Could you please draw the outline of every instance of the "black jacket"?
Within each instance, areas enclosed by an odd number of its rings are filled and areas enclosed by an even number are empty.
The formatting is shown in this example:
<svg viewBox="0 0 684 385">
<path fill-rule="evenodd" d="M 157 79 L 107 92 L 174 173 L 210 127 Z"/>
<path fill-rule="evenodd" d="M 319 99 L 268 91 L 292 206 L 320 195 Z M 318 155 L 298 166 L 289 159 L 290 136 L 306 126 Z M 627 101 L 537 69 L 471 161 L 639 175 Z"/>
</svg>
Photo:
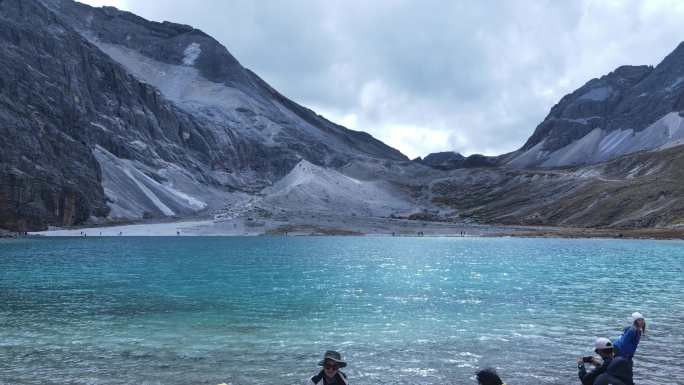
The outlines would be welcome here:
<svg viewBox="0 0 684 385">
<path fill-rule="evenodd" d="M 597 377 L 593 385 L 632 385 L 633 383 L 632 361 L 621 357 L 615 357 L 608 366 L 606 372 Z"/>
<path fill-rule="evenodd" d="M 587 371 L 584 365 L 579 366 L 579 370 L 578 375 L 583 385 L 594 385 L 597 378 L 601 374 L 605 373 L 611 361 L 610 359 L 604 359 L 603 364 L 587 372 Z"/>
<path fill-rule="evenodd" d="M 310 378 L 308 385 L 324 385 L 324 371 L 322 370 L 318 374 Z M 338 371 L 335 377 L 337 378 L 337 383 L 340 384 L 348 384 L 348 382 L 346 374 L 341 371 L 338 370 Z"/>
</svg>

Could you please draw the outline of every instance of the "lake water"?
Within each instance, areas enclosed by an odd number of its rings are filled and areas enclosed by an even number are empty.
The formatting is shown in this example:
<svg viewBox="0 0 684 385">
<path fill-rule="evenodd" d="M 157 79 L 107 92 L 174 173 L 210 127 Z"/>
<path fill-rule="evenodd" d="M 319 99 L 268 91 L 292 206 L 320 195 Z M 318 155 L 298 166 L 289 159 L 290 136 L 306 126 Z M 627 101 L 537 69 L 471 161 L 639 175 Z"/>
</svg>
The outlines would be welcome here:
<svg viewBox="0 0 684 385">
<path fill-rule="evenodd" d="M 0 241 L 0 384 L 250 384 L 301 384 L 318 370 L 316 364 L 326 349 L 339 349 L 350 364 L 345 370 L 353 384 L 475 384 L 473 374 L 477 368 L 496 366 L 508 384 L 577 384 L 575 357 L 589 354 L 596 336 L 617 337 L 632 311 L 642 311 L 649 325 L 635 357 L 636 384 L 684 384 L 684 242 L 675 241 L 365 237 L 123 238 L 55 238 Z"/>
</svg>

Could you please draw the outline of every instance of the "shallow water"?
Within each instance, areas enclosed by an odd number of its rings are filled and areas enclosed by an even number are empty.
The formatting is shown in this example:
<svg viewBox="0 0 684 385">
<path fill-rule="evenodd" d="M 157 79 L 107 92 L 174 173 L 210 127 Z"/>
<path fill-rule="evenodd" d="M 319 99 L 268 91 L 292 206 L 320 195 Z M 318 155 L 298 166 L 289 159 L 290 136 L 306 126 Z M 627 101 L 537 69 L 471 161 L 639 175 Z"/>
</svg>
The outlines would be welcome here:
<svg viewBox="0 0 684 385">
<path fill-rule="evenodd" d="M 495 366 L 509 384 L 576 384 L 576 356 L 589 354 L 595 336 L 617 337 L 632 310 L 645 313 L 649 326 L 634 361 L 637 384 L 684 384 L 684 242 L 674 241 L 365 237 L 121 238 L 55 238 L 0 241 L 0 384 L 300 384 L 317 370 L 316 364 L 325 349 L 339 349 L 350 363 L 345 370 L 355 384 L 472 384 L 475 368 Z"/>
</svg>

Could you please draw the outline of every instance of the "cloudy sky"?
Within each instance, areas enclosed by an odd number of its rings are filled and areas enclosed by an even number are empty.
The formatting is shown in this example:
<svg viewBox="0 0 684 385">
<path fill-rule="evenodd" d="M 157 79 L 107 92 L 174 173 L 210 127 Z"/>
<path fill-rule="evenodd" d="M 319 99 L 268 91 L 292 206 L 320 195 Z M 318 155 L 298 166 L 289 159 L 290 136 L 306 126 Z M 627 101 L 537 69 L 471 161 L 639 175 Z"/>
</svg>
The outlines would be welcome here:
<svg viewBox="0 0 684 385">
<path fill-rule="evenodd" d="M 336 122 L 353 129 L 366 131 L 411 157 L 442 151 L 495 155 L 518 149 L 558 100 L 590 79 L 607 73 L 622 64 L 657 64 L 684 39 L 684 0 L 616 1 L 543 1 L 452 1 L 354 0 L 336 1 L 314 0 L 201 0 L 85 0 L 94 6 L 113 5 L 152 20 L 166 20 L 192 25 L 215 37 L 245 66 L 253 70 L 283 94 Z"/>
</svg>

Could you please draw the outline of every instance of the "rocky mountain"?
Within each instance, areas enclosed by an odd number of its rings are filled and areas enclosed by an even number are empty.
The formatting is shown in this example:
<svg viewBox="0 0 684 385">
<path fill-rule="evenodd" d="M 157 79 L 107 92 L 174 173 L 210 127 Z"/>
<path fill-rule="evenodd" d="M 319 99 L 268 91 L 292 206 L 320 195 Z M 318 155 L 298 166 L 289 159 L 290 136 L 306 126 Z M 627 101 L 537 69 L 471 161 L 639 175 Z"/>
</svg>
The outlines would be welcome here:
<svg viewBox="0 0 684 385">
<path fill-rule="evenodd" d="M 94 8 L 69 0 L 0 0 L 0 132 L 3 150 L 0 154 L 0 227 L 26 229 L 91 222 L 188 215 L 230 203 L 237 192 L 253 193 L 276 182 L 303 159 L 319 166 L 339 167 L 355 159 L 407 160 L 405 156 L 367 134 L 346 129 L 289 100 L 243 66 L 218 42 L 192 27 L 165 22 L 155 23 L 113 8 Z"/>
<path fill-rule="evenodd" d="M 683 185 L 684 143 L 684 44 L 657 66 L 625 66 L 587 84 L 558 102 L 520 150 L 496 157 L 445 152 L 410 161 L 404 155 L 363 132 L 349 130 L 286 98 L 241 64 L 219 42 L 193 27 L 166 22 L 156 23 L 110 7 L 94 8 L 69 0 L 0 0 L 0 144 L 0 227 L 24 231 L 49 227 L 203 216 L 214 227 L 201 233 L 286 232 L 290 229 L 319 229 L 324 219 L 327 233 L 356 234 L 359 230 L 416 233 L 432 222 L 441 231 L 461 230 L 464 223 L 627 228 L 683 226 L 684 222 Z"/>
<path fill-rule="evenodd" d="M 669 148 L 684 143 L 684 42 L 656 66 L 622 66 L 607 75 L 591 80 L 575 91 L 563 97 L 550 111 L 548 115 L 536 128 L 533 134 L 519 150 L 497 157 L 478 157 L 477 161 L 468 162 L 460 154 L 449 152 L 431 154 L 421 160 L 425 164 L 438 169 L 452 169 L 495 165 L 510 166 L 518 168 L 542 167 L 547 168 L 595 164 L 636 152 Z"/>
<path fill-rule="evenodd" d="M 429 154 L 424 158 L 419 157 L 413 160 L 415 161 L 427 165 L 434 168 L 441 169 L 450 169 L 461 168 L 465 159 L 465 157 L 459 153 L 451 151 L 442 152 L 432 153 Z"/>
<path fill-rule="evenodd" d="M 561 99 L 520 150 L 494 158 L 485 158 L 498 167 L 467 169 L 464 156 L 452 152 L 432 154 L 420 161 L 434 168 L 449 171 L 446 176 L 435 176 L 427 188 L 432 202 L 454 209 L 458 220 L 495 224 L 623 228 L 667 227 L 684 225 L 684 184 L 681 173 L 684 162 L 684 42 L 656 66 L 624 66 L 598 79 L 593 79 L 577 90 Z"/>
<path fill-rule="evenodd" d="M 564 97 L 552 109 L 521 149 L 502 158 L 505 164 L 516 167 L 556 167 L 598 163 L 640 151 L 663 149 L 684 143 L 684 42 L 656 66 L 623 66 L 600 78 L 591 80 L 574 92 Z"/>
<path fill-rule="evenodd" d="M 460 219 L 478 222 L 511 225 L 542 225 L 607 228 L 634 228 L 679 226 L 684 225 L 684 183 L 684 145 L 659 151 L 635 153 L 594 165 L 551 169 L 544 168 L 530 169 L 502 168 L 454 170 L 450 175 L 433 180 L 429 186 L 433 201 L 457 210 Z"/>
<path fill-rule="evenodd" d="M 443 170 L 451 170 L 461 168 L 490 167 L 497 165 L 497 159 L 479 154 L 475 154 L 465 157 L 459 153 L 451 151 L 447 152 L 432 153 L 423 158 L 417 158 L 415 161 L 436 169 Z"/>
</svg>

